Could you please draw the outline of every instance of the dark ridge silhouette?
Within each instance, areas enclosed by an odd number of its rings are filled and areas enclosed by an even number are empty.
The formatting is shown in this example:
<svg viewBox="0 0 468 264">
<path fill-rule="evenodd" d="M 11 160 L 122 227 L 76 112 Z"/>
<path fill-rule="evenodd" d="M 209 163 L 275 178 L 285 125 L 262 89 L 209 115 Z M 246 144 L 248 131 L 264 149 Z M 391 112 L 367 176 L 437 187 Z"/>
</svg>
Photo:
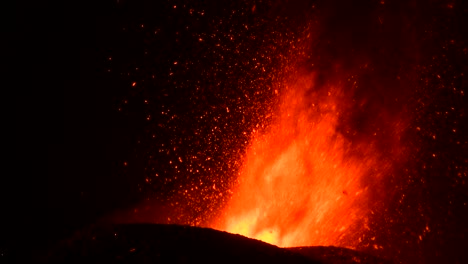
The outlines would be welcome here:
<svg viewBox="0 0 468 264">
<path fill-rule="evenodd" d="M 314 246 L 312 247 L 301 247 L 287 248 L 292 252 L 298 253 L 312 260 L 320 263 L 329 264 L 362 263 L 377 263 L 388 264 L 393 262 L 389 260 L 380 259 L 380 258 L 357 251 L 345 248 L 336 247 L 330 246 Z"/>
<path fill-rule="evenodd" d="M 353 250 L 333 247 L 282 248 L 257 240 L 238 235 L 206 228 L 176 225 L 146 224 L 125 224 L 121 225 L 99 226 L 88 227 L 76 233 L 70 238 L 61 241 L 47 250 L 33 255 L 33 261 L 43 263 L 387 263 L 380 259 Z"/>
</svg>

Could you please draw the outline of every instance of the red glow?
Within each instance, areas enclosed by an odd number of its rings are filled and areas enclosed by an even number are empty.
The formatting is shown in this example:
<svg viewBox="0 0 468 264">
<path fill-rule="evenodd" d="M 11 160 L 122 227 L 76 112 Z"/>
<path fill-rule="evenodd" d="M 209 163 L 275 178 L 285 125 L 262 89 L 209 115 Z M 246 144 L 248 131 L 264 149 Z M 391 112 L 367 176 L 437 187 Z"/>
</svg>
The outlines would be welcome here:
<svg viewBox="0 0 468 264">
<path fill-rule="evenodd" d="M 339 128 L 340 122 L 349 115 L 351 104 L 349 97 L 345 96 L 343 88 L 338 85 L 325 85 L 319 89 L 315 88 L 315 78 L 313 74 L 298 77 L 284 92 L 276 117 L 266 134 L 254 134 L 238 178 L 238 188 L 222 215 L 214 225 L 218 229 L 240 234 L 280 246 L 288 247 L 310 245 L 329 245 L 353 248 L 357 246 L 363 233 L 368 230 L 368 217 L 372 210 L 378 209 L 377 202 L 371 200 L 369 192 L 391 168 L 392 162 L 384 158 L 375 145 L 375 139 L 351 141 L 348 133 L 354 133 Z M 395 129 L 394 135 L 399 133 L 397 124 L 392 124 Z M 399 149 L 397 144 L 393 149 Z"/>
</svg>

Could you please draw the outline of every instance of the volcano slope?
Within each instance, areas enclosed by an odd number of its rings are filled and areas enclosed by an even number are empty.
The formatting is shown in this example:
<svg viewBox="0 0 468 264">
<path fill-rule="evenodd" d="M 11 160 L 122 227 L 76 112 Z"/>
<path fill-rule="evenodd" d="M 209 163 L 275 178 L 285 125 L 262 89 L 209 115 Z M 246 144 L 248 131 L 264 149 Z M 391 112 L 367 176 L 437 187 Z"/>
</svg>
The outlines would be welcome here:
<svg viewBox="0 0 468 264">
<path fill-rule="evenodd" d="M 392 263 L 354 250 L 332 247 L 316 247 L 282 248 L 260 241 L 235 234 L 205 228 L 177 225 L 147 224 L 121 224 L 103 226 L 97 225 L 83 229 L 70 238 L 61 241 L 47 250 L 33 255 L 33 261 L 43 263 Z"/>
</svg>

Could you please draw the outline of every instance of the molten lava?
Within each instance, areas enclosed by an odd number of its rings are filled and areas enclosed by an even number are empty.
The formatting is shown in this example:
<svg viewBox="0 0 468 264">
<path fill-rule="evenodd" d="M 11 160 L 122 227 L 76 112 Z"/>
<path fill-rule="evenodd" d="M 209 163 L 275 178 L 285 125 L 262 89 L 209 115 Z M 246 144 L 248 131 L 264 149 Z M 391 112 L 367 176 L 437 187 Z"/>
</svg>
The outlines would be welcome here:
<svg viewBox="0 0 468 264">
<path fill-rule="evenodd" d="M 257 239 L 280 246 L 289 247 L 311 245 L 330 245 L 354 248 L 359 242 L 361 235 L 368 230 L 368 217 L 372 210 L 378 209 L 378 204 L 372 202 L 369 193 L 390 168 L 391 162 L 383 158 L 372 139 L 353 142 L 349 133 L 354 133 L 343 128 L 343 121 L 348 119 L 352 104 L 339 83 L 317 86 L 313 72 L 299 77 L 286 87 L 273 122 L 265 134 L 253 134 L 251 144 L 246 153 L 243 167 L 239 173 L 237 189 L 222 215 L 215 224 L 215 228 Z"/>
</svg>

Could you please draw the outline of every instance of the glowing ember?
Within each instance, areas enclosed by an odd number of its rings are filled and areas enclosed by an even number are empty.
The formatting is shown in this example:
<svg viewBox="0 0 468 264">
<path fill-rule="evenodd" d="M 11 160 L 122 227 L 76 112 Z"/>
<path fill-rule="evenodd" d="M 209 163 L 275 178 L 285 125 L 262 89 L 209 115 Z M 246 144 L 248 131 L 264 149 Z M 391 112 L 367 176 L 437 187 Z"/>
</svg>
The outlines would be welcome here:
<svg viewBox="0 0 468 264">
<path fill-rule="evenodd" d="M 264 135 L 254 135 L 239 176 L 239 186 L 221 219 L 215 224 L 216 228 L 258 239 L 281 246 L 328 245 L 354 247 L 359 243 L 359 238 L 367 228 L 367 215 L 378 205 L 372 205 L 369 194 L 369 188 L 374 188 L 377 181 L 387 173 L 391 167 L 391 162 L 382 158 L 372 139 L 352 142 L 346 131 L 340 128 L 341 120 L 349 118 L 348 110 L 351 105 L 342 88 L 336 85 L 328 85 L 319 89 L 316 85 L 314 73 L 296 79 L 293 84 L 288 86 L 281 102 L 276 119 L 268 132 Z"/>
</svg>

